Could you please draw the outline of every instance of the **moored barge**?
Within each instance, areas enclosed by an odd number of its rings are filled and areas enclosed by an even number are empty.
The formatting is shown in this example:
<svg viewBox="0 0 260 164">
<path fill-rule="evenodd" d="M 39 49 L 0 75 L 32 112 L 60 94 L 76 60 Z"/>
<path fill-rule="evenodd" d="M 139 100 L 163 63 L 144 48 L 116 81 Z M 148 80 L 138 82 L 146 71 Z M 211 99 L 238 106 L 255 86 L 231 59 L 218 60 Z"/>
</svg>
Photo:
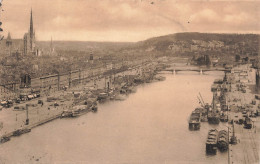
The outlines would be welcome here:
<svg viewBox="0 0 260 164">
<path fill-rule="evenodd" d="M 201 113 L 198 111 L 196 110 L 192 112 L 189 120 L 189 129 L 192 130 L 198 130 L 200 129 L 200 125 Z"/>
<path fill-rule="evenodd" d="M 217 143 L 218 131 L 216 129 L 212 129 L 210 130 L 209 130 L 207 139 L 206 144 L 206 153 L 209 154 L 216 154 L 217 150 Z"/>
<path fill-rule="evenodd" d="M 221 130 L 220 132 L 219 130 L 218 136 L 218 140 L 217 145 L 219 149 L 219 150 L 223 152 L 223 151 L 227 151 L 229 146 L 229 135 L 227 131 L 225 130 Z"/>
</svg>

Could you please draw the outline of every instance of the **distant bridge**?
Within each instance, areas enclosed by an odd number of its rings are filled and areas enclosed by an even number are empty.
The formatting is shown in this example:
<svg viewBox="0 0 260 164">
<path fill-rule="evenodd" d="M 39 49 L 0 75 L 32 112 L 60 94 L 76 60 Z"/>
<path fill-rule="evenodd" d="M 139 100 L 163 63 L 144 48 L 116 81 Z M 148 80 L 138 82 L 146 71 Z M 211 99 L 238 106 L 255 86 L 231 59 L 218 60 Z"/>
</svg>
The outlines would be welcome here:
<svg viewBox="0 0 260 164">
<path fill-rule="evenodd" d="M 173 68 L 169 69 L 163 69 L 159 71 L 168 71 L 174 73 L 176 73 L 182 71 L 193 71 L 198 72 L 202 74 L 203 72 L 214 71 L 220 71 L 227 72 L 231 72 L 231 69 L 219 68 Z"/>
</svg>

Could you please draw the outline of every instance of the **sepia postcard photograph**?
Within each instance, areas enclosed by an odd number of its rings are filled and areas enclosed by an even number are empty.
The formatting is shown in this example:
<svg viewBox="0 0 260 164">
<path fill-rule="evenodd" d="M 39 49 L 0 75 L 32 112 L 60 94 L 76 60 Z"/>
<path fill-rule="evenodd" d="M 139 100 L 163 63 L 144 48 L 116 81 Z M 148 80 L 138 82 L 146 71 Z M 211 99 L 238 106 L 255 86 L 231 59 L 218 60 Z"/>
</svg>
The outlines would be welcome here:
<svg viewBox="0 0 260 164">
<path fill-rule="evenodd" d="M 0 0 L 0 164 L 260 164 L 260 0 Z"/>
</svg>

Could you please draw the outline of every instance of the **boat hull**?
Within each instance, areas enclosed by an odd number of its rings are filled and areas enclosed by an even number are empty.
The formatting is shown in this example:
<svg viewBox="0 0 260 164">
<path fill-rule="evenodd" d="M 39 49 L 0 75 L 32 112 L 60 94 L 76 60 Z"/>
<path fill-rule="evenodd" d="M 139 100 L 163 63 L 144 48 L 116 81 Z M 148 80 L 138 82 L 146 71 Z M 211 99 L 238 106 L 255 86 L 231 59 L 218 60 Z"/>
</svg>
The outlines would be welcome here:
<svg viewBox="0 0 260 164">
<path fill-rule="evenodd" d="M 217 150 L 217 143 L 218 131 L 215 129 L 211 129 L 210 131 L 209 129 L 208 136 L 206 143 L 206 153 L 209 154 L 216 154 Z"/>
<path fill-rule="evenodd" d="M 195 122 L 197 123 L 189 123 L 189 129 L 192 130 L 199 130 L 200 128 L 200 122 Z"/>
</svg>

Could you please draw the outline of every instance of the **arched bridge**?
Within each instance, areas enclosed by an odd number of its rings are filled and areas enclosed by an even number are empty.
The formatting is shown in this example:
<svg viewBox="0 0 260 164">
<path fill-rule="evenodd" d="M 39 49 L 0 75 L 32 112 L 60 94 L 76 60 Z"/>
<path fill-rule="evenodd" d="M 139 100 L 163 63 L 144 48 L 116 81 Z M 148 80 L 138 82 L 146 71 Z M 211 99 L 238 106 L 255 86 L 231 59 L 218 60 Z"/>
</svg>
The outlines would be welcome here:
<svg viewBox="0 0 260 164">
<path fill-rule="evenodd" d="M 231 72 L 231 69 L 221 68 L 187 68 L 183 67 L 185 68 L 178 68 L 164 69 L 160 71 L 168 71 L 174 73 L 176 73 L 182 71 L 193 71 L 201 73 L 211 71 L 220 71 L 227 72 Z"/>
</svg>

